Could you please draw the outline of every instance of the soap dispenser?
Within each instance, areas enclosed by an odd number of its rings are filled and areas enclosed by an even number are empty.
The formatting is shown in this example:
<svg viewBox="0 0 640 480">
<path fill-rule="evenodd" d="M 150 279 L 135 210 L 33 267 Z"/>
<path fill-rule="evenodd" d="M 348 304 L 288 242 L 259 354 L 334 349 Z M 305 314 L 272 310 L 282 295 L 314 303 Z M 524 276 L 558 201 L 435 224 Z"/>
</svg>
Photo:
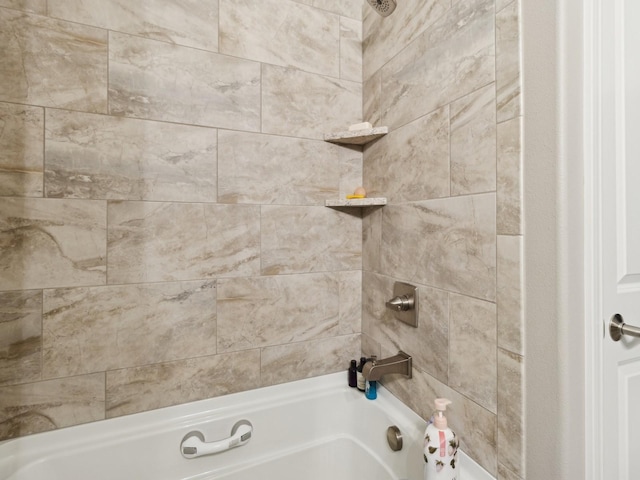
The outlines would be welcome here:
<svg viewBox="0 0 640 480">
<path fill-rule="evenodd" d="M 435 411 L 426 428 L 424 439 L 424 480 L 456 480 L 458 471 L 457 458 L 457 453 L 459 442 L 454 432 L 448 427 L 445 413 L 447 405 L 451 404 L 451 401 L 443 398 L 439 398 L 435 400 Z"/>
</svg>

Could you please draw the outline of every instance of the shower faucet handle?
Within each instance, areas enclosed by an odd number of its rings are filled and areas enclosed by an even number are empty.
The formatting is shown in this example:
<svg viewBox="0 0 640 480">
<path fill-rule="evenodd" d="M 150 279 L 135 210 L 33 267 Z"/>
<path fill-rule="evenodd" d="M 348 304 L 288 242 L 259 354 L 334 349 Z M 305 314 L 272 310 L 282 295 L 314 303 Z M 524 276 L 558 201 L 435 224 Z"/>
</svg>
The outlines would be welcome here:
<svg viewBox="0 0 640 480">
<path fill-rule="evenodd" d="M 414 297 L 407 295 L 401 295 L 393 298 L 385 304 L 387 308 L 396 311 L 400 312 L 404 311 L 408 311 L 414 308 Z"/>
</svg>

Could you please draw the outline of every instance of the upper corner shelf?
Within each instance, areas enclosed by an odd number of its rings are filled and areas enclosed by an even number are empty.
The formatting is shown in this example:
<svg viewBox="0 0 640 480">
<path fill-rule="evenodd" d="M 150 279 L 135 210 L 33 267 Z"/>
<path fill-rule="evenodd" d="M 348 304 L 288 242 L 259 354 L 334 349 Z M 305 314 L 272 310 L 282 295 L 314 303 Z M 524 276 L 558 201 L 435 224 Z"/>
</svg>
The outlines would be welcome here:
<svg viewBox="0 0 640 480">
<path fill-rule="evenodd" d="M 378 127 L 367 129 L 349 131 L 345 131 L 327 134 L 324 135 L 324 141 L 332 143 L 347 145 L 364 145 L 387 134 L 388 132 L 388 127 L 384 126 L 382 127 Z"/>
</svg>

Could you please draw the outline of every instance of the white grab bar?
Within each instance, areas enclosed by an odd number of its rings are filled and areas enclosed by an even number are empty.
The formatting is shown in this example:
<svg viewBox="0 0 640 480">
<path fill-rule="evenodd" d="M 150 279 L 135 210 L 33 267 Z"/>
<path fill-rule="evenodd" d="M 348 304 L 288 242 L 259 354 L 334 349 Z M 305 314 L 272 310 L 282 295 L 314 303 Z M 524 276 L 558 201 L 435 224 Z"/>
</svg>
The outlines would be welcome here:
<svg viewBox="0 0 640 480">
<path fill-rule="evenodd" d="M 188 433 L 182 440 L 180 446 L 180 450 L 183 457 L 189 459 L 220 453 L 245 444 L 250 440 L 252 434 L 253 428 L 252 424 L 246 420 L 240 420 L 233 426 L 230 437 L 218 441 L 210 442 L 206 442 L 203 434 L 199 431 L 193 431 Z"/>
</svg>

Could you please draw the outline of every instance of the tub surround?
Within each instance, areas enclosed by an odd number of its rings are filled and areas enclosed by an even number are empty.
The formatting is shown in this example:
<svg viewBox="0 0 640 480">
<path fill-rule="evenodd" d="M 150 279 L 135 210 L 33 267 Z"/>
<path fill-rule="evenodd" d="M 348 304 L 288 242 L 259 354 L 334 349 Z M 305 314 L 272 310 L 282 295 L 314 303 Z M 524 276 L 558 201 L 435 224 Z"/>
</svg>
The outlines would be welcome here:
<svg viewBox="0 0 640 480">
<path fill-rule="evenodd" d="M 492 474 L 502 479 L 524 478 L 523 374 L 524 370 L 522 290 L 523 274 L 522 176 L 519 0 L 468 0 L 449 2 L 407 0 L 399 4 L 394 14 L 384 19 L 365 6 L 363 21 L 363 107 L 366 120 L 389 126 L 389 134 L 364 148 L 364 184 L 370 196 L 387 196 L 388 204 L 382 209 L 365 211 L 363 219 L 363 353 L 386 357 L 402 349 L 413 356 L 414 378 L 384 378 L 382 383 L 426 419 L 431 415 L 431 398 L 444 397 L 454 400 L 447 415 L 463 449 Z M 417 330 L 400 325 L 383 306 L 396 280 L 419 286 L 421 323 Z"/>
<path fill-rule="evenodd" d="M 362 353 L 387 357 L 402 349 L 413 356 L 413 379 L 386 377 L 382 383 L 424 419 L 431 415 L 430 399 L 443 396 L 454 400 L 449 417 L 466 453 L 499 479 L 524 479 L 522 259 L 523 244 L 519 0 L 405 0 L 390 17 L 382 18 L 362 1 L 220 0 L 173 2 L 153 11 L 117 0 L 30 1 L 0 0 L 0 42 L 7 47 L 0 91 L 0 243 L 0 319 L 0 440 L 343 370 Z M 418 285 L 421 323 L 417 329 L 398 323 L 384 306 L 397 280 Z M 323 135 L 363 121 L 389 126 L 389 134 L 361 148 L 324 143 Z M 385 197 L 388 205 L 361 209 L 325 207 L 325 200 L 341 199 L 363 184 L 370 198 Z"/>
<path fill-rule="evenodd" d="M 345 195 L 362 184 L 362 151 L 324 143 L 321 135 L 361 121 L 361 1 L 313 2 L 246 0 L 167 1 L 153 9 L 116 0 L 30 1 L 0 0 L 0 42 L 6 46 L 0 86 L 0 379 L 0 440 L 342 370 L 361 352 L 361 217 L 325 208 L 324 200 Z M 277 38 L 269 38 L 277 22 Z"/>
</svg>

